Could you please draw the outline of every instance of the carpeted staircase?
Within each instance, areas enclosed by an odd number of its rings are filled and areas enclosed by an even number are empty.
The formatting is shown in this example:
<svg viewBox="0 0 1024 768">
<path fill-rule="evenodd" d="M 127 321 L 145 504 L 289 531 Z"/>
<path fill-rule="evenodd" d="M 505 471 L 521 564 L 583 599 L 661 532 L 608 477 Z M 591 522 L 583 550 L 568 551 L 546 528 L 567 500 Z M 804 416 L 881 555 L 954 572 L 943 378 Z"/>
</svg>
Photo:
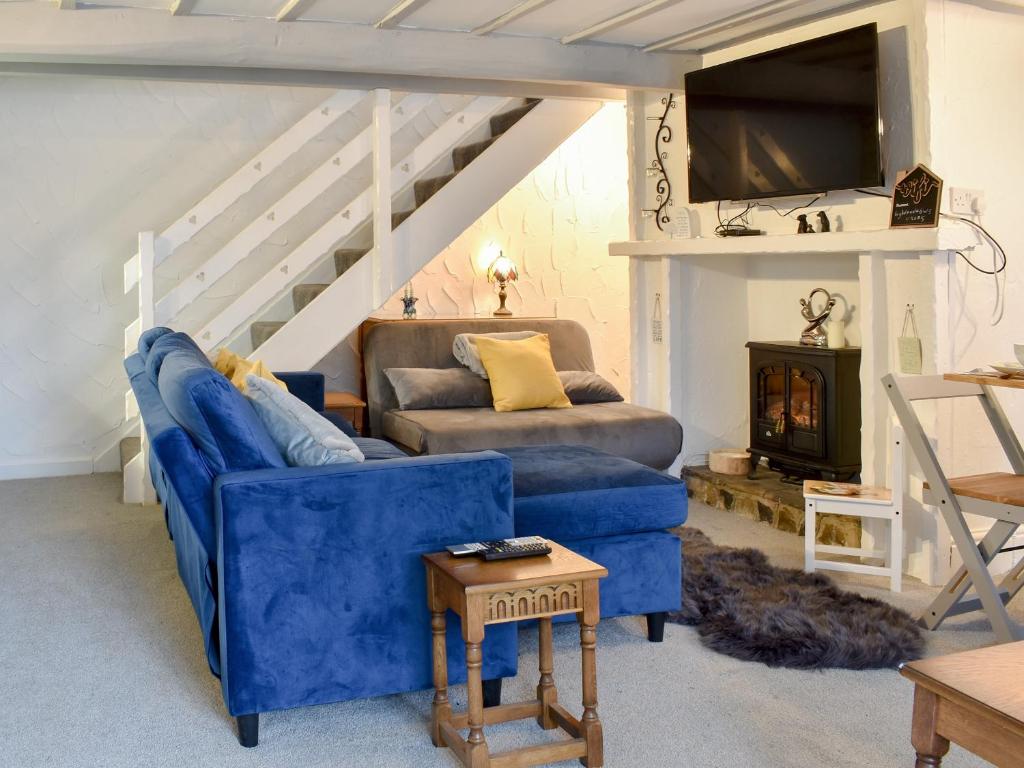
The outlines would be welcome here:
<svg viewBox="0 0 1024 768">
<path fill-rule="evenodd" d="M 490 138 L 454 148 L 452 152 L 454 173 L 419 180 L 414 183 L 415 207 L 421 206 L 487 149 L 503 134 L 538 104 L 540 99 L 528 99 L 523 106 L 490 117 Z M 297 314 L 329 286 L 325 283 L 295 285 L 292 292 L 294 310 Z M 251 347 L 255 350 L 285 325 L 285 321 L 255 321 L 250 326 Z M 335 252 L 336 273 L 338 278 L 371 249 L 341 249 Z M 414 212 L 414 209 L 392 213 L 392 230 L 396 228 Z"/>
</svg>

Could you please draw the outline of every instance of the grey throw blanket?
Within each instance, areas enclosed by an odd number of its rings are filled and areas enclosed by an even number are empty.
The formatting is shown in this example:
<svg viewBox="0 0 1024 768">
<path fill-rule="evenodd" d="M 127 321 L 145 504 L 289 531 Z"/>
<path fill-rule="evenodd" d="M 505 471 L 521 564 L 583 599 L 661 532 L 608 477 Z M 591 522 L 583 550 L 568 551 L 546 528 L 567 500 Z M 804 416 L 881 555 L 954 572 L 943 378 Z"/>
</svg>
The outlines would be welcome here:
<svg viewBox="0 0 1024 768">
<path fill-rule="evenodd" d="M 520 340 L 539 335 L 537 331 L 517 331 L 513 332 L 503 332 L 480 334 L 463 333 L 454 336 L 452 351 L 456 360 L 482 378 L 487 379 L 487 373 L 483 365 L 474 341 L 475 338 L 482 337 L 503 340 Z"/>
</svg>

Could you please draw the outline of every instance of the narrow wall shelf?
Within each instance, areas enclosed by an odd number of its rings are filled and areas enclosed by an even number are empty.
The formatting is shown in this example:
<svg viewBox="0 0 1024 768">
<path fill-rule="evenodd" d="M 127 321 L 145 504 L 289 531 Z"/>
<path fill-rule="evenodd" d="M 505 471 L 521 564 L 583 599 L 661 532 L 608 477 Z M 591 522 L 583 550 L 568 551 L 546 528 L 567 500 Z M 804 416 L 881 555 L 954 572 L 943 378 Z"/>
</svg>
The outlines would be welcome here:
<svg viewBox="0 0 1024 768">
<path fill-rule="evenodd" d="M 842 254 L 876 252 L 883 253 L 929 252 L 967 249 L 979 245 L 979 237 L 968 225 L 956 223 L 933 228 L 828 232 L 813 234 L 764 235 L 736 237 L 707 237 L 688 239 L 668 239 L 614 242 L 609 244 L 609 255 L 633 257 L 678 257 L 716 255 L 749 255 L 760 256 L 802 254 Z"/>
</svg>

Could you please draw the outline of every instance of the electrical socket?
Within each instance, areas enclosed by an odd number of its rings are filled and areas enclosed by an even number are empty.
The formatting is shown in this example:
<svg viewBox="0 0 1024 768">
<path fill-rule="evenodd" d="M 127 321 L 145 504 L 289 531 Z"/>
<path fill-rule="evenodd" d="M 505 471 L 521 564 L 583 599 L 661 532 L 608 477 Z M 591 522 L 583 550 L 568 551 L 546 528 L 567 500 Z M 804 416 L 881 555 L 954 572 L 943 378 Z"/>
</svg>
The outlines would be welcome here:
<svg viewBox="0 0 1024 768">
<path fill-rule="evenodd" d="M 949 192 L 951 213 L 962 215 L 978 215 L 984 212 L 984 194 L 983 190 L 964 188 L 950 188 Z"/>
</svg>

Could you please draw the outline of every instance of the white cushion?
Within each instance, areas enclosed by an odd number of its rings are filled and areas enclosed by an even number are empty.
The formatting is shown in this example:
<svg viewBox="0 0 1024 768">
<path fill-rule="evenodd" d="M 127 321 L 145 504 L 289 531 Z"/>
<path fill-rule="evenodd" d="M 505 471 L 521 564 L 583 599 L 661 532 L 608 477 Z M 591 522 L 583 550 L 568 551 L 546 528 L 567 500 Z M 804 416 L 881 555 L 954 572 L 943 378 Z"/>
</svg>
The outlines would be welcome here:
<svg viewBox="0 0 1024 768">
<path fill-rule="evenodd" d="M 245 393 L 278 449 L 290 466 L 319 466 L 332 464 L 364 462 L 364 456 L 351 438 L 297 397 L 283 390 L 271 381 L 249 374 L 246 378 L 247 389 Z"/>
</svg>

